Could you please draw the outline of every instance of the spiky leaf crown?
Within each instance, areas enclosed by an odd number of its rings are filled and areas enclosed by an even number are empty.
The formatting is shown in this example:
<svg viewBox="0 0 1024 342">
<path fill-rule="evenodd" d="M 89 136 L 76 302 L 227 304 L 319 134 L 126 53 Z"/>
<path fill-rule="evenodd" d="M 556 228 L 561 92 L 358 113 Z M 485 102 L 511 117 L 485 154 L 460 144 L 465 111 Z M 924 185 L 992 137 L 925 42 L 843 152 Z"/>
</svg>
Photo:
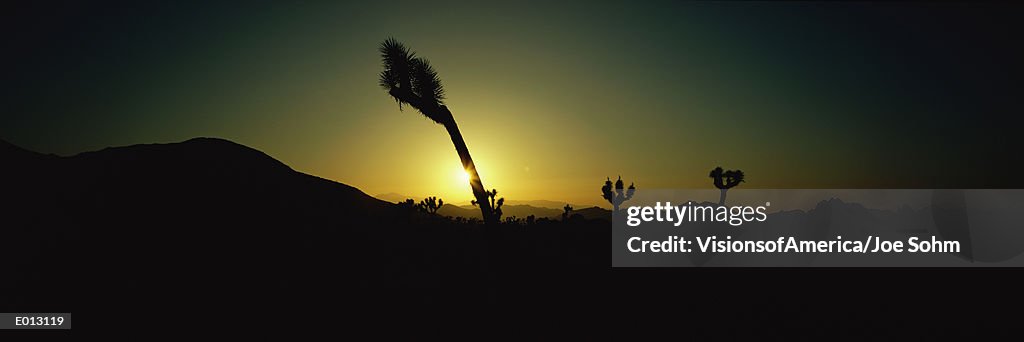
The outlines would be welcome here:
<svg viewBox="0 0 1024 342">
<path fill-rule="evenodd" d="M 393 38 L 389 38 L 380 44 L 380 52 L 384 69 L 379 76 L 379 83 L 382 88 L 390 93 L 400 105 L 405 104 L 412 106 L 436 121 L 429 112 L 433 109 L 443 104 L 444 94 L 442 83 L 437 73 L 425 58 L 418 57 L 403 44 Z"/>
</svg>

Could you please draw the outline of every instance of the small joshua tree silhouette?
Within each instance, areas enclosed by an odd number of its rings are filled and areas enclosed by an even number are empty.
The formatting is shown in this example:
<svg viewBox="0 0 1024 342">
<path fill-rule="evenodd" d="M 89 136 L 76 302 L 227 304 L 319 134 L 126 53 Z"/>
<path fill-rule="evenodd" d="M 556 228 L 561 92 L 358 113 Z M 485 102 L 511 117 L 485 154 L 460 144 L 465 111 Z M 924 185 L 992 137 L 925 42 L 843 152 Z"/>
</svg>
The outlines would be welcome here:
<svg viewBox="0 0 1024 342">
<path fill-rule="evenodd" d="M 603 198 L 610 202 L 613 206 L 613 211 L 618 211 L 621 204 L 626 201 L 632 198 L 636 189 L 633 183 L 629 186 L 628 190 L 624 192 L 624 185 L 620 175 L 615 183 L 614 192 L 612 190 L 612 183 L 609 177 L 606 181 L 605 184 L 602 188 Z"/>
<path fill-rule="evenodd" d="M 726 193 L 729 189 L 734 187 L 745 181 L 744 178 L 744 173 L 740 170 L 732 170 L 724 171 L 721 167 L 717 167 L 710 172 L 709 177 L 714 179 L 714 186 L 721 190 L 719 205 L 725 205 Z"/>
<path fill-rule="evenodd" d="M 491 215 L 492 218 L 500 222 L 500 218 L 502 214 L 501 206 L 503 205 L 504 201 L 503 197 L 496 199 L 497 191 L 496 189 L 492 189 L 490 192 L 485 191 L 486 196 L 490 199 L 489 208 L 491 212 L 485 214 Z M 472 200 L 471 204 L 475 206 L 479 205 L 484 208 L 489 203 L 484 203 L 482 204 L 476 200 Z"/>
<path fill-rule="evenodd" d="M 442 199 L 439 199 L 435 197 L 427 197 L 419 202 L 419 207 L 424 211 L 431 214 L 436 214 L 438 210 L 442 207 L 444 203 Z"/>
<path fill-rule="evenodd" d="M 564 212 L 562 214 L 562 220 L 565 221 L 566 221 L 573 210 L 573 208 L 571 205 L 567 204 L 563 208 Z"/>
</svg>

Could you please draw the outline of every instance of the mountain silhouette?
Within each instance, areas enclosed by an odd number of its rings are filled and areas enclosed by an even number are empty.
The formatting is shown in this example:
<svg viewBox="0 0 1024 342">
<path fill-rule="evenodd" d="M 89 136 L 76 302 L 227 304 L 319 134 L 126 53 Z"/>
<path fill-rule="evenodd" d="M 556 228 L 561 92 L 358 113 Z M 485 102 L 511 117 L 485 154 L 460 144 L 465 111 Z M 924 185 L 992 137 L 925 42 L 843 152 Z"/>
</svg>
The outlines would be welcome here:
<svg viewBox="0 0 1024 342">
<path fill-rule="evenodd" d="M 421 251 L 409 248 L 401 253 L 380 253 L 373 242 L 413 231 L 397 219 L 398 208 L 350 186 L 299 172 L 256 150 L 223 139 L 198 138 L 178 143 L 137 145 L 111 148 L 64 157 L 32 152 L 0 141 L 0 187 L 4 188 L 0 219 L 0 257 L 9 262 L 0 285 L 0 312 L 38 311 L 42 308 L 93 307 L 152 313 L 160 307 L 168 311 L 193 307 L 245 308 L 288 303 L 306 294 L 325 300 L 348 293 L 338 291 L 343 287 L 397 284 L 413 286 L 429 282 L 407 259 Z"/>
<path fill-rule="evenodd" d="M 573 215 L 579 214 L 586 219 L 591 220 L 602 220 L 611 221 L 612 213 L 610 210 L 595 206 L 587 208 L 582 208 L 573 210 Z"/>
<path fill-rule="evenodd" d="M 471 207 L 458 206 L 451 204 L 446 204 L 438 210 L 438 214 L 442 216 L 460 217 L 469 218 L 473 218 L 482 219 L 482 215 L 478 209 Z"/>
<path fill-rule="evenodd" d="M 70 203 L 56 199 L 79 200 L 76 204 L 86 203 L 92 206 L 85 214 L 117 210 L 121 215 L 103 217 L 111 224 L 132 219 L 142 219 L 138 223 L 165 225 L 174 221 L 181 221 L 195 211 L 215 213 L 240 223 L 271 218 L 292 224 L 348 219 L 347 214 L 360 213 L 364 216 L 386 216 L 392 206 L 365 194 L 354 187 L 298 172 L 261 152 L 226 140 L 209 138 L 198 138 L 179 143 L 138 145 L 112 148 L 65 157 L 33 153 L 6 143 L 0 156 L 7 166 L 0 170 L 5 187 L 12 190 L 12 206 L 57 208 Z M 177 210 L 172 217 L 152 216 L 166 214 L 165 209 L 172 206 Z M 25 197 L 41 199 L 44 203 L 25 201 Z"/>
<path fill-rule="evenodd" d="M 424 198 L 424 197 L 405 195 L 393 192 L 389 192 L 391 193 L 386 193 L 374 195 L 375 198 L 388 202 L 392 203 L 396 203 L 404 201 L 407 199 L 414 199 L 414 202 L 418 202 Z"/>
<path fill-rule="evenodd" d="M 260 151 L 222 139 L 198 138 L 178 143 L 133 145 L 65 156 L 40 154 L 0 141 L 0 185 L 4 190 L 0 220 L 0 257 L 10 261 L 0 285 L 0 312 L 72 311 L 67 307 L 101 307 L 116 311 L 144 313 L 150 323 L 165 315 L 197 308 L 245 312 L 234 320 L 254 319 L 270 307 L 301 309 L 314 302 L 339 308 L 370 293 L 388 293 L 386 301 L 450 301 L 452 296 L 469 300 L 493 292 L 496 287 L 525 286 L 541 278 L 561 286 L 598 281 L 608 269 L 606 256 L 607 232 L 594 226 L 607 227 L 607 223 L 581 221 L 542 229 L 471 230 L 447 220 L 422 220 L 424 215 L 372 197 L 351 186 L 298 172 Z M 577 242 L 567 246 L 535 243 L 550 240 L 554 236 Z M 392 291 L 403 288 L 432 289 L 429 293 Z M 520 291 L 513 296 L 532 296 Z"/>
</svg>

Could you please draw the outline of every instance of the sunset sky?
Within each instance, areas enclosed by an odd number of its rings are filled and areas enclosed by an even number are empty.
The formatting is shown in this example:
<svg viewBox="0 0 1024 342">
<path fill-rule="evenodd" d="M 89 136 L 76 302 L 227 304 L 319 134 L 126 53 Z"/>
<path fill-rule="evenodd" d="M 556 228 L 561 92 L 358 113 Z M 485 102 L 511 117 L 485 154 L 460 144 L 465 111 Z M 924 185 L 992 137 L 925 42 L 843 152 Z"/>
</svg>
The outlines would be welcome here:
<svg viewBox="0 0 1024 342">
<path fill-rule="evenodd" d="M 222 137 L 263 151 L 297 170 L 355 186 L 370 194 L 438 195 L 450 202 L 468 201 L 473 195 L 459 173 L 462 165 L 445 130 L 407 107 L 404 112 L 377 84 L 379 42 L 392 35 L 432 62 L 445 84 L 448 105 L 458 122 L 486 186 L 513 200 L 546 199 L 598 205 L 604 177 L 621 175 L 641 188 L 710 188 L 709 170 L 717 166 L 745 170 L 750 188 L 991 187 L 1004 184 L 988 172 L 1019 159 L 1017 128 L 1004 125 L 1023 111 L 1020 5 L 803 3 L 543 2 L 379 2 L 344 3 L 310 1 L 297 3 L 263 2 L 243 6 L 165 3 L 116 8 L 84 3 L 4 10 L 2 26 L 9 41 L 0 62 L 5 66 L 0 119 L 0 139 L 40 152 L 67 155 L 112 146 L 185 140 L 197 136 Z"/>
</svg>

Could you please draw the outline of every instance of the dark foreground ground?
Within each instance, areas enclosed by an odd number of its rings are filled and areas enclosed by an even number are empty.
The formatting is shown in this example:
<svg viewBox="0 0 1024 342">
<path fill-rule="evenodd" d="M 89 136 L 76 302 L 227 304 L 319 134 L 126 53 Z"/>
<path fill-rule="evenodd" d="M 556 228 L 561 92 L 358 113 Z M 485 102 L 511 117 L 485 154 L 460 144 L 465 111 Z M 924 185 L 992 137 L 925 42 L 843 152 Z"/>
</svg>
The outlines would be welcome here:
<svg viewBox="0 0 1024 342">
<path fill-rule="evenodd" d="M 894 334 L 916 340 L 922 335 L 969 338 L 1015 328 L 1000 322 L 1016 317 L 1022 303 L 1019 269 L 612 269 L 609 249 L 611 224 L 606 220 L 581 219 L 485 227 L 426 215 L 375 199 L 352 187 L 299 173 L 257 151 L 218 139 L 195 139 L 180 144 L 130 146 L 66 157 L 43 155 L 1 144 L 0 260 L 5 263 L 0 284 L 0 312 L 75 312 L 78 334 L 102 330 L 102 335 L 141 331 L 190 335 L 199 331 L 259 337 L 268 332 L 334 331 L 361 318 L 392 325 L 437 320 L 447 322 L 427 330 L 385 329 L 379 334 L 435 335 L 469 321 L 459 316 L 520 327 L 486 335 L 495 338 L 554 337 L 524 333 L 533 328 L 570 328 L 569 336 L 608 339 L 617 331 L 630 338 L 653 329 L 676 329 L 680 339 L 709 333 L 719 337 L 771 336 L 801 332 L 810 339 L 873 339 Z"/>
</svg>

